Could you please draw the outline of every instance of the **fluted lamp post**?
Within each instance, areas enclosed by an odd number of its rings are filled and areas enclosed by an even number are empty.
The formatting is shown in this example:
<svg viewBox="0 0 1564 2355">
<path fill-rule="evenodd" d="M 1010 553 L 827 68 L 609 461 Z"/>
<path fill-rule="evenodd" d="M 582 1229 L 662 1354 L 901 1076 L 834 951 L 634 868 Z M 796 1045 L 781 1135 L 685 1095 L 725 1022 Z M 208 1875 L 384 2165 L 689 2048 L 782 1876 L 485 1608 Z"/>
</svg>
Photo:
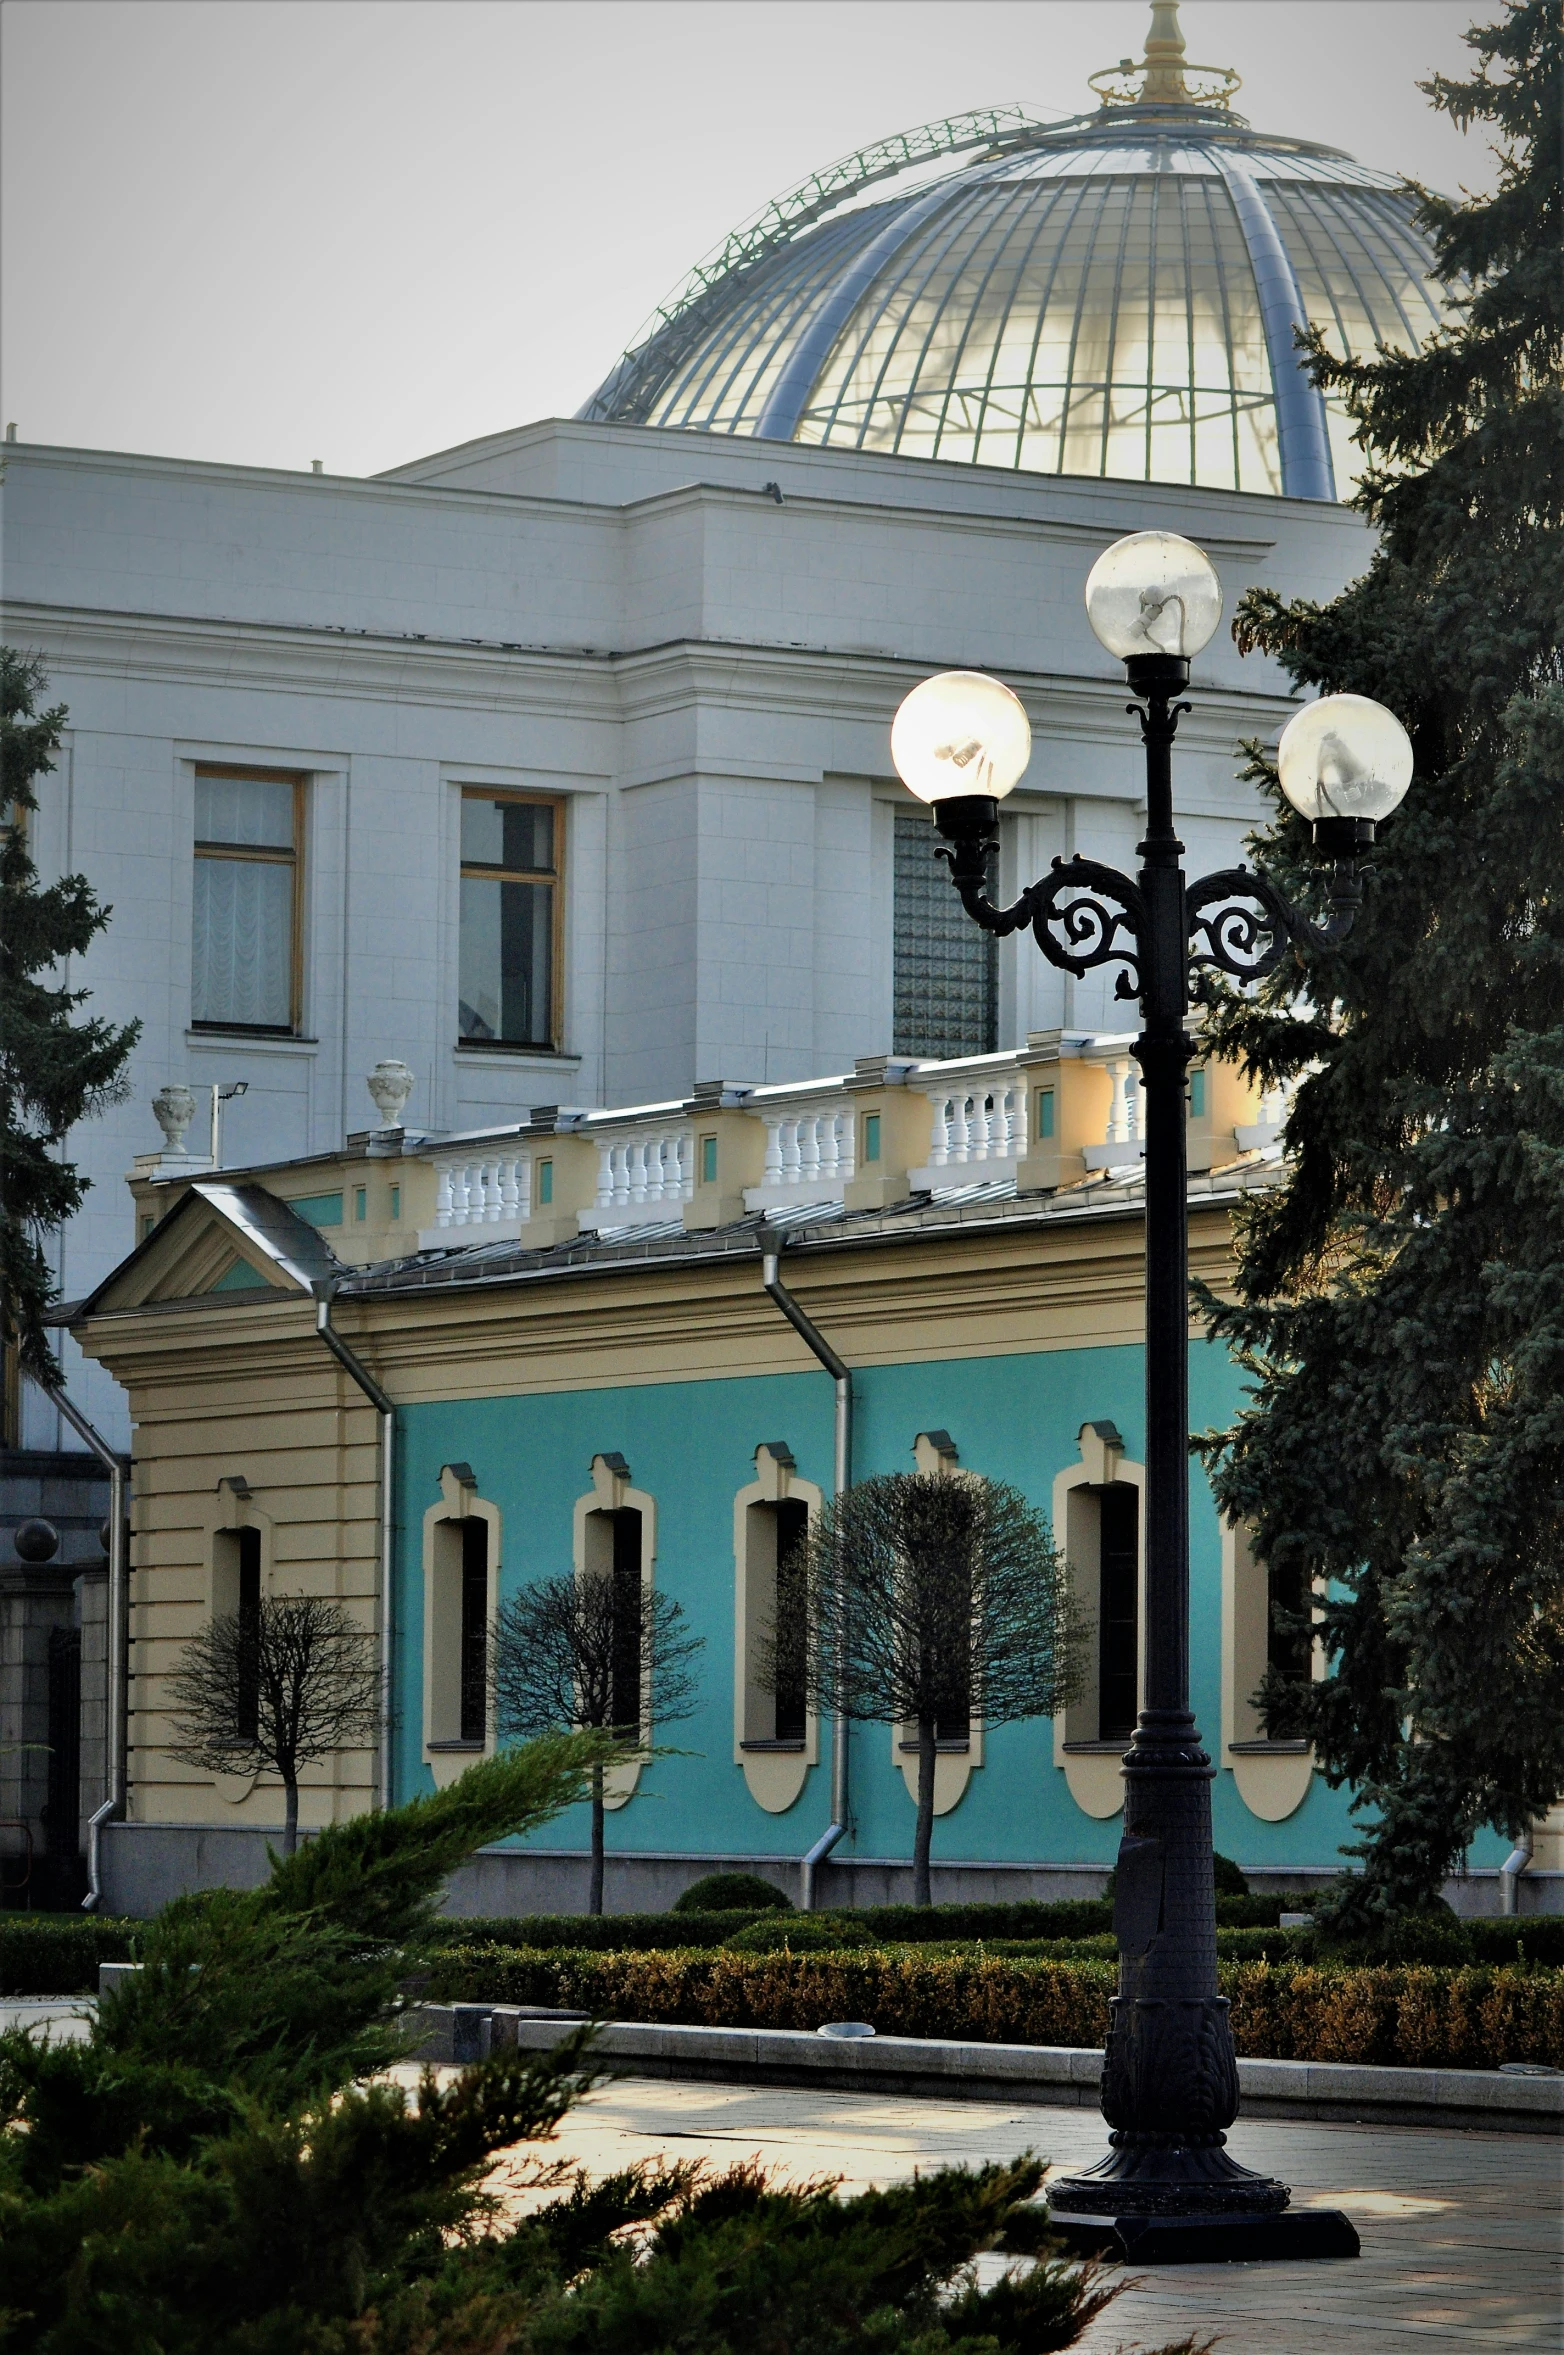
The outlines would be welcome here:
<svg viewBox="0 0 1564 2355">
<path fill-rule="evenodd" d="M 1054 2226 L 1077 2246 L 1112 2247 L 1139 2262 L 1356 2255 L 1358 2236 L 1340 2211 L 1290 2211 L 1288 2187 L 1240 2167 L 1223 2148 L 1239 2100 L 1228 2004 L 1217 1992 L 1209 1759 L 1188 1706 L 1189 1433 L 1185 1073 L 1194 1045 L 1183 1024 L 1211 972 L 1257 981 L 1298 941 L 1322 948 L 1346 937 L 1362 899 L 1357 861 L 1411 782 L 1412 747 L 1392 713 L 1358 696 L 1332 696 L 1303 707 L 1284 730 L 1278 754 L 1282 786 L 1333 867 L 1328 920 L 1320 926 L 1292 907 L 1265 874 L 1235 867 L 1186 883 L 1173 817 L 1171 751 L 1191 665 L 1222 617 L 1221 583 L 1204 552 L 1175 534 L 1140 531 L 1112 545 L 1093 567 L 1085 589 L 1088 617 L 1101 644 L 1124 660 L 1146 753 L 1147 823 L 1135 877 L 1086 858 L 1055 859 L 1051 873 L 1003 909 L 987 897 L 1000 803 L 1028 766 L 1031 733 L 1019 699 L 989 675 L 955 671 L 922 682 L 898 709 L 891 754 L 905 784 L 932 807 L 955 888 L 976 923 L 1002 937 L 1028 925 L 1049 961 L 1075 976 L 1117 962 L 1116 995 L 1140 1000 L 1143 1028 L 1135 1047 L 1145 1094 L 1146 1518 L 1144 1705 L 1123 1763 L 1125 1799 L 1114 1908 L 1120 1963 L 1100 2089 L 1111 2149 L 1099 2165 L 1050 2187 Z"/>
</svg>

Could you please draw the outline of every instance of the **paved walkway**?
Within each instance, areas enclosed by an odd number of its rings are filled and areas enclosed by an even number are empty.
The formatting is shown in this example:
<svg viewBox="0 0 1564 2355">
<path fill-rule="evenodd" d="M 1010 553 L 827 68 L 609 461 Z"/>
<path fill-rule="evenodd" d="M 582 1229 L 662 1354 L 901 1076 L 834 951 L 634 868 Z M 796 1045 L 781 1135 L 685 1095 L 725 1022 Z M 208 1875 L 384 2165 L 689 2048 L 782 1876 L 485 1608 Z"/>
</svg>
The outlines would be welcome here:
<svg viewBox="0 0 1564 2355">
<path fill-rule="evenodd" d="M 1229 2144 L 1239 2161 L 1289 2181 L 1297 2205 L 1342 2206 L 1361 2232 L 1363 2255 L 1357 2262 L 1165 2268 L 1142 2274 L 1080 2343 L 1092 2355 L 1156 2346 L 1189 2333 L 1219 2335 L 1220 2355 L 1344 2355 L 1413 2355 L 1413 2350 L 1564 2350 L 1564 2294 L 1560 2264 L 1560 2143 L 1545 2137 L 1257 2120 L 1234 2128 Z M 1041 2151 L 1063 2170 L 1101 2156 L 1103 2127 L 1094 2112 L 623 2079 L 600 2088 L 564 2121 L 555 2150 L 595 2173 L 660 2153 L 729 2163 L 752 2154 L 795 2177 L 839 2173 L 848 2187 L 892 2180 L 915 2169 Z"/>
</svg>

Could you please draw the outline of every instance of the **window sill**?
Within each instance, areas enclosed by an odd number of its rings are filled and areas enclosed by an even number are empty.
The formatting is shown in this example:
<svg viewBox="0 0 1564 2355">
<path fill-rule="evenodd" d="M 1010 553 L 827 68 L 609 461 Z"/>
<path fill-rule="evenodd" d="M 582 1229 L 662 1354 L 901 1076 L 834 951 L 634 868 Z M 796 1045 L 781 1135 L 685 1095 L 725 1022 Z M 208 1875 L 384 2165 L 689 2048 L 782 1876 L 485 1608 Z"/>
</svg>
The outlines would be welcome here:
<svg viewBox="0 0 1564 2355">
<path fill-rule="evenodd" d="M 795 1739 L 748 1740 L 740 1741 L 739 1748 L 746 1753 L 802 1753 L 806 1747 L 806 1740 L 802 1737 Z"/>
<path fill-rule="evenodd" d="M 290 1031 L 234 1028 L 191 1024 L 186 1031 L 187 1045 L 193 1047 L 226 1047 L 265 1051 L 279 1050 L 315 1054 L 320 1042 L 315 1037 Z"/>
<path fill-rule="evenodd" d="M 1071 1755 L 1091 1754 L 1123 1756 L 1129 1749 L 1132 1737 L 1127 1736 L 1120 1739 L 1067 1741 L 1062 1745 L 1065 1753 Z"/>
<path fill-rule="evenodd" d="M 1301 1739 L 1276 1740 L 1259 1739 L 1251 1741 L 1229 1742 L 1224 1746 L 1231 1756 L 1303 1755 L 1311 1749 L 1311 1743 Z"/>
<path fill-rule="evenodd" d="M 934 1746 L 936 1755 L 967 1754 L 971 1747 L 970 1738 L 960 1740 L 937 1740 Z M 919 1750 L 918 1742 L 903 1740 L 899 1745 L 900 1753 L 916 1756 Z"/>
<path fill-rule="evenodd" d="M 581 1057 L 569 1051 L 539 1043 L 532 1044 L 494 1040 L 458 1039 L 455 1043 L 455 1050 L 459 1057 L 492 1056 L 501 1061 L 530 1060 L 558 1064 L 562 1063 L 579 1064 Z"/>
<path fill-rule="evenodd" d="M 481 1740 L 432 1740 L 425 1743 L 426 1750 L 435 1753 L 459 1753 L 482 1754 L 487 1745 Z"/>
</svg>

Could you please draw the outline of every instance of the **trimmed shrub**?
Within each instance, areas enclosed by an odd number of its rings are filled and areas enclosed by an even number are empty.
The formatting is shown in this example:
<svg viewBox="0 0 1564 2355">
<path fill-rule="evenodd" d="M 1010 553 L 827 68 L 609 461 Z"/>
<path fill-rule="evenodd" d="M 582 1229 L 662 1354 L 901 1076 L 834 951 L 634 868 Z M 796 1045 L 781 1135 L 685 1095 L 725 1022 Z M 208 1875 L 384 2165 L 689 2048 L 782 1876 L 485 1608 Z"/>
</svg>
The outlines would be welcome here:
<svg viewBox="0 0 1564 2355">
<path fill-rule="evenodd" d="M 1473 1959 L 1480 1963 L 1564 1967 L 1564 1915 L 1468 1919 L 1465 1924 L 1472 1945 Z"/>
<path fill-rule="evenodd" d="M 707 1914 L 550 1915 L 531 1917 L 443 1917 L 437 1926 L 437 1946 L 547 1949 L 561 1946 L 580 1950 L 639 1951 L 716 1946 L 757 1917 L 754 1908 Z"/>
<path fill-rule="evenodd" d="M 755 1920 L 723 1941 L 724 1950 L 753 1953 L 834 1951 L 883 1944 L 861 1921 L 832 1915 L 791 1913 L 784 1917 L 770 1916 Z"/>
<path fill-rule="evenodd" d="M 96 1915 L 0 1914 L 0 1996 L 68 1996 L 97 1993 L 99 1963 L 135 1960 L 137 1936 L 142 1924 Z"/>
<path fill-rule="evenodd" d="M 1249 1894 L 1248 1883 L 1239 1866 L 1231 1859 L 1216 1852 L 1213 1858 L 1215 1895 L 1219 1901 L 1224 1898 L 1245 1899 Z M 1116 1868 L 1110 1871 L 1103 1892 L 1104 1900 L 1112 1902 L 1116 1886 Z"/>
<path fill-rule="evenodd" d="M 431 1973 L 429 2000 L 517 2003 L 583 2010 L 600 2017 L 706 2025 L 813 2029 L 833 2018 L 865 2018 L 883 2034 L 1086 2048 L 1101 2047 L 1117 1976 L 1113 1963 L 861 1949 L 816 1953 L 605 1953 L 450 1948 Z M 1230 2000 L 1237 2051 L 1254 2057 L 1490 2069 L 1510 2059 L 1564 2066 L 1564 1973 L 1500 1967 L 1381 1966 L 1352 1969 L 1289 1962 L 1223 1961 L 1218 1984 Z"/>
<path fill-rule="evenodd" d="M 783 1890 L 754 1872 L 715 1872 L 698 1879 L 675 1900 L 674 1911 L 680 1914 L 721 1912 L 743 1910 L 793 1910 L 791 1900 Z"/>
</svg>

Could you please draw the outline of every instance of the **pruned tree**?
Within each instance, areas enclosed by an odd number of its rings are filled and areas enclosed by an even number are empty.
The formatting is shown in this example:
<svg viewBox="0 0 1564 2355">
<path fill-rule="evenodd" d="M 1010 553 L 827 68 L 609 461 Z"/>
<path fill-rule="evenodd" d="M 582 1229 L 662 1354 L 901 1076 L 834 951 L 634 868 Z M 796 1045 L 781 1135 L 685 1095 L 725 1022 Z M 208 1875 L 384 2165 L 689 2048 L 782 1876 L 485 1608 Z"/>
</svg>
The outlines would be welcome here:
<svg viewBox="0 0 1564 2355">
<path fill-rule="evenodd" d="M 374 1642 L 335 1600 L 301 1595 L 258 1598 L 235 1613 L 218 1615 L 184 1648 L 173 1684 L 174 1757 L 211 1773 L 277 1774 L 285 1791 L 284 1855 L 297 1850 L 300 1769 L 345 1748 L 371 1743 L 381 1728 L 381 1708 Z"/>
<path fill-rule="evenodd" d="M 629 1758 L 643 1749 L 650 1724 L 682 1720 L 693 1712 L 699 1692 L 693 1666 L 704 1640 L 689 1631 L 679 1603 L 654 1588 L 643 1587 L 640 1576 L 606 1567 L 542 1580 L 517 1590 L 501 1607 L 495 1623 L 491 1670 L 498 1733 L 527 1740 L 550 1731 L 599 1729 L 613 1733 Z M 591 1818 L 589 1912 L 603 1913 L 605 1768 L 600 1760 L 588 1771 Z"/>
<path fill-rule="evenodd" d="M 35 780 L 53 769 L 67 715 L 64 707 L 37 708 L 46 683 L 41 663 L 8 647 L 0 647 L 0 1336 L 5 1356 L 46 1386 L 59 1382 L 59 1369 L 47 1338 L 45 1319 L 56 1289 L 43 1241 L 79 1207 L 89 1184 L 59 1149 L 71 1128 L 126 1094 L 123 1066 L 142 1028 L 138 1020 L 119 1027 L 99 1018 L 72 1019 L 91 993 L 57 987 L 54 971 L 67 956 L 83 954 L 110 918 L 83 875 L 70 875 L 42 887 L 29 845 L 28 815 L 38 808 Z M 0 1436 L 16 1434 L 16 1399 L 9 1398 L 0 1422 Z"/>
<path fill-rule="evenodd" d="M 974 1717 L 988 1726 L 1054 1715 L 1076 1692 L 1079 1655 L 1064 1564 L 1047 1521 L 1010 1485 L 944 1472 L 884 1475 L 853 1485 L 824 1509 L 810 1535 L 802 1577 L 779 1582 L 776 1615 L 761 1654 L 761 1679 L 775 1690 L 801 1670 L 813 1706 L 859 1721 L 912 1729 L 919 1761 L 914 1858 L 914 1902 L 928 1906 L 936 1760 L 941 1740 L 969 1738 Z"/>
</svg>

